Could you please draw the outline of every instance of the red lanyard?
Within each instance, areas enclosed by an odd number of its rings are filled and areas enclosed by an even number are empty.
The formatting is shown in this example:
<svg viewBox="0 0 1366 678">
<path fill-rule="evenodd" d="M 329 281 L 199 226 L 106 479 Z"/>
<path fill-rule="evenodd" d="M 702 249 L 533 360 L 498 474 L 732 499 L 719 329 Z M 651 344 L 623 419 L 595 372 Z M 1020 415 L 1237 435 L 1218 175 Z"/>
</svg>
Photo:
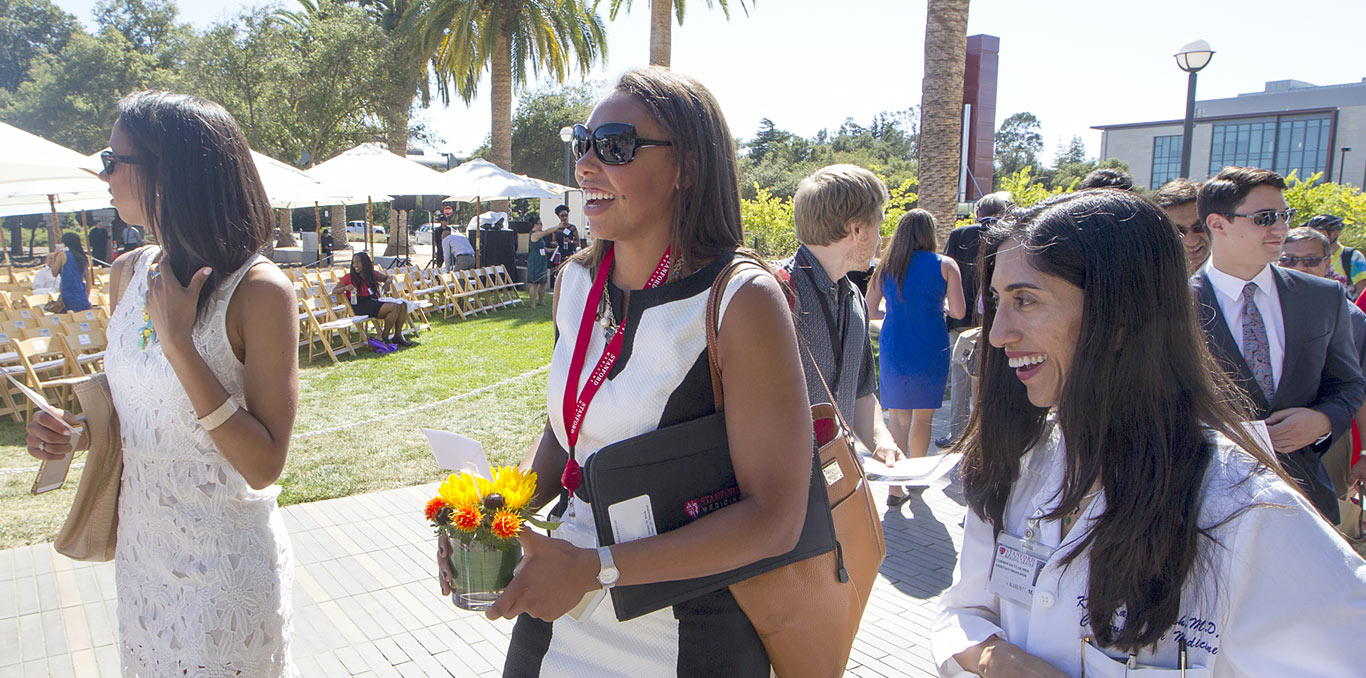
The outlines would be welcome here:
<svg viewBox="0 0 1366 678">
<path fill-rule="evenodd" d="M 610 246 L 599 267 L 585 305 L 567 376 L 563 405 L 563 415 L 569 446 L 569 456 L 561 480 L 562 486 L 572 494 L 581 485 L 581 470 L 574 453 L 583 419 L 590 404 L 620 355 L 624 342 L 626 315 L 623 308 L 621 324 L 608 341 L 603 353 L 584 386 L 582 392 L 576 393 L 580 375 L 585 364 L 589 341 L 596 326 L 596 314 L 604 294 L 614 258 L 614 251 Z M 669 272 L 671 263 L 671 251 L 667 248 L 654 272 L 646 282 L 643 289 L 651 289 L 663 284 Z"/>
</svg>

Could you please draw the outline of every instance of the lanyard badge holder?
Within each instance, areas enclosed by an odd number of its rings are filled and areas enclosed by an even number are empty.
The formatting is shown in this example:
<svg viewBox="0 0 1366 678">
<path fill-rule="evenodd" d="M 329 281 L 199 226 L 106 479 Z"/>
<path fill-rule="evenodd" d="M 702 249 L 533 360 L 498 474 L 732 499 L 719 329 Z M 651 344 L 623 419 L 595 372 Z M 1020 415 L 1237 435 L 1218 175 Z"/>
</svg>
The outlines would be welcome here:
<svg viewBox="0 0 1366 678">
<path fill-rule="evenodd" d="M 997 595 L 1027 606 L 1032 606 L 1034 590 L 1042 571 L 1055 551 L 1040 542 L 1040 522 L 1044 515 L 1042 509 L 1036 509 L 1027 522 L 1023 540 L 1002 530 L 996 541 L 988 589 Z"/>
</svg>

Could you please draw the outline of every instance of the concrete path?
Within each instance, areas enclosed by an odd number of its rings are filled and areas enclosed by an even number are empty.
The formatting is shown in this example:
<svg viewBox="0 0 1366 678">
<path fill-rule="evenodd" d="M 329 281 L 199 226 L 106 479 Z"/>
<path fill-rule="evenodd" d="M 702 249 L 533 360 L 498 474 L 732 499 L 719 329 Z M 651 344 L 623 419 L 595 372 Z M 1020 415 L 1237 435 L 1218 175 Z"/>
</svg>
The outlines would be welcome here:
<svg viewBox="0 0 1366 678">
<path fill-rule="evenodd" d="M 420 512 L 436 486 L 426 485 L 286 507 L 283 512 L 296 552 L 294 657 L 304 677 L 379 676 L 499 677 L 512 622 L 488 622 L 482 615 L 457 609 L 436 589 L 433 536 Z M 0 678 L 50 676 L 118 676 L 113 565 L 77 563 L 55 553 L 49 543 L 0 551 Z M 949 585 L 961 540 L 962 500 L 955 483 L 943 480 L 897 509 L 885 510 L 883 523 L 889 551 L 856 641 L 846 675 L 865 678 L 937 676 L 925 641 L 940 593 Z M 942 409 L 936 420 L 935 436 L 944 433 Z"/>
</svg>

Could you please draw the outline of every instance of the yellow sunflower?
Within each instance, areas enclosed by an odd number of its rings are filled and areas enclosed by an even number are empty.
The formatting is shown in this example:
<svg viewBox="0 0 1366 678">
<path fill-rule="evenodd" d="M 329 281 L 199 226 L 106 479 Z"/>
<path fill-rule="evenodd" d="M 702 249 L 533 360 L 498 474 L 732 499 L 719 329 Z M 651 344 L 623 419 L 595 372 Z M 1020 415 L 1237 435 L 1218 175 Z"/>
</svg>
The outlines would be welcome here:
<svg viewBox="0 0 1366 678">
<path fill-rule="evenodd" d="M 501 494 L 504 499 L 504 507 L 512 511 L 518 511 L 525 507 L 531 500 L 536 490 L 536 472 L 524 472 L 515 466 L 502 466 L 494 470 L 493 491 Z"/>
<path fill-rule="evenodd" d="M 481 495 L 473 477 L 465 473 L 456 473 L 451 475 L 439 486 L 437 494 L 449 504 L 455 506 L 481 503 Z"/>
</svg>

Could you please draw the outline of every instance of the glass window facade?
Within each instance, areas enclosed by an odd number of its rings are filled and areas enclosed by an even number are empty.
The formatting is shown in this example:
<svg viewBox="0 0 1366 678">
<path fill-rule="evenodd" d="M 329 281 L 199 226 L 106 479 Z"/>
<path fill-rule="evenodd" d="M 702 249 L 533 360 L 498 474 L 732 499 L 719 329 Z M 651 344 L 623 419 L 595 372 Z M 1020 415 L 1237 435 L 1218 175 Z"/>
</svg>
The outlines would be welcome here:
<svg viewBox="0 0 1366 678">
<path fill-rule="evenodd" d="M 1330 114 L 1295 115 L 1221 122 L 1213 125 L 1209 176 L 1214 176 L 1223 168 L 1229 166 L 1247 166 L 1271 169 L 1285 176 L 1295 171 L 1302 180 L 1327 169 L 1331 120 Z M 1157 162 L 1155 147 L 1154 172 L 1156 177 Z"/>
<path fill-rule="evenodd" d="M 1180 177 L 1180 167 L 1183 145 L 1183 135 L 1171 135 L 1169 136 L 1159 136 L 1154 138 L 1152 163 L 1151 188 L 1156 189 L 1171 180 Z"/>
</svg>

